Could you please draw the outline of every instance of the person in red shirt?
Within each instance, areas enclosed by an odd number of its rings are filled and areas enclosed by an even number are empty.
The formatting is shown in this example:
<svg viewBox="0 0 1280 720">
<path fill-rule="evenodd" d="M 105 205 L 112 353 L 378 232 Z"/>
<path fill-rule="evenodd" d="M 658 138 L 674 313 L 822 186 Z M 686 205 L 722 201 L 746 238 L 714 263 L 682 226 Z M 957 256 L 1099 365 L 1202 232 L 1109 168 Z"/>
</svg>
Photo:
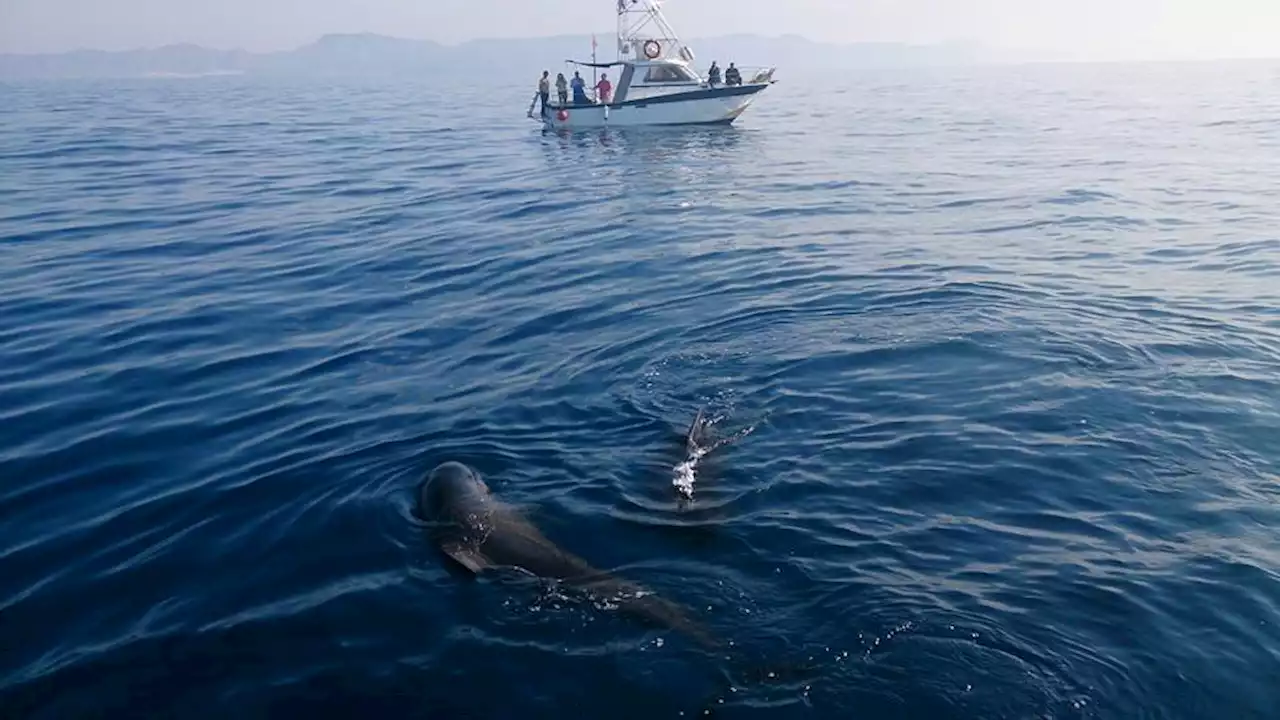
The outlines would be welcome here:
<svg viewBox="0 0 1280 720">
<path fill-rule="evenodd" d="M 601 79 L 596 86 L 596 89 L 600 103 L 607 104 L 611 101 L 612 86 L 606 74 L 602 74 Z"/>
</svg>

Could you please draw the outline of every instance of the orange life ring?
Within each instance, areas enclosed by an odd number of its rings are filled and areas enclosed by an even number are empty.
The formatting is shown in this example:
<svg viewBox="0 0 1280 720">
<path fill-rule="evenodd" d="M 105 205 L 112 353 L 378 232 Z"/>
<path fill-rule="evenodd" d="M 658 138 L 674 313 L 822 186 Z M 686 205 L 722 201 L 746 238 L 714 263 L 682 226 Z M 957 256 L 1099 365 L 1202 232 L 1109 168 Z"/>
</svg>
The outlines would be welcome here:
<svg viewBox="0 0 1280 720">
<path fill-rule="evenodd" d="M 659 42 L 655 40 L 647 40 L 643 47 L 645 56 L 652 61 L 661 55 L 661 46 Z"/>
</svg>

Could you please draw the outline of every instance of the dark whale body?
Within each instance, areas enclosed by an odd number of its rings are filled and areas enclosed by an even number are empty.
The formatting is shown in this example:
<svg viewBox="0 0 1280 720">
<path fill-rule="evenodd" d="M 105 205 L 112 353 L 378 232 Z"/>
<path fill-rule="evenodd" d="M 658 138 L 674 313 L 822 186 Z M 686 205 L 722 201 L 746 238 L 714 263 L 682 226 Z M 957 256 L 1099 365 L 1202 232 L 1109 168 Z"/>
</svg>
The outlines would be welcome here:
<svg viewBox="0 0 1280 720">
<path fill-rule="evenodd" d="M 441 551 L 459 565 L 474 574 L 501 567 L 519 568 L 538 577 L 560 581 L 618 606 L 621 611 L 686 634 L 710 650 L 721 645 L 701 626 L 689 618 L 683 608 L 628 581 L 613 577 L 593 567 L 583 559 L 562 549 L 549 539 L 518 510 L 496 498 L 474 469 L 460 462 L 446 462 L 434 468 L 420 486 L 418 494 L 419 515 L 433 525 L 433 539 Z"/>
</svg>

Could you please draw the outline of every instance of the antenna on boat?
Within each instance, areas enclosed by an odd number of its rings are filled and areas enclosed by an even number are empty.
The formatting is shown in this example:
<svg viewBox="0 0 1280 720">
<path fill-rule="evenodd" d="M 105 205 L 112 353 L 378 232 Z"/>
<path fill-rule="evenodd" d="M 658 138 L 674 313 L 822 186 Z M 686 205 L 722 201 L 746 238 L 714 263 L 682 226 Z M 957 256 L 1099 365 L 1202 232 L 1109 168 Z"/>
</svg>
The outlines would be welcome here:
<svg viewBox="0 0 1280 720">
<path fill-rule="evenodd" d="M 625 56 L 634 61 L 675 57 L 691 64 L 694 59 L 693 50 L 683 43 L 662 12 L 663 0 L 616 0 L 617 16 L 618 61 L 623 61 Z"/>
</svg>

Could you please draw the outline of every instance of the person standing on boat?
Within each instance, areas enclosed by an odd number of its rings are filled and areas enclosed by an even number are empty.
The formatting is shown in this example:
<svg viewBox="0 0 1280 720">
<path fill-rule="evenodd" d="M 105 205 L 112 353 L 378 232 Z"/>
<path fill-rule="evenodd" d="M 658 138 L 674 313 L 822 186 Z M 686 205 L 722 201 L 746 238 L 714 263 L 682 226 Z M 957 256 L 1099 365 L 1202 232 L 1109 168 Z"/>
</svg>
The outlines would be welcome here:
<svg viewBox="0 0 1280 720">
<path fill-rule="evenodd" d="M 555 84 L 557 91 L 559 103 L 561 107 L 567 105 L 568 101 L 568 83 L 563 73 L 558 73 L 558 74 Z"/>
<path fill-rule="evenodd" d="M 708 72 L 708 83 L 711 87 L 715 87 L 721 83 L 721 71 L 716 61 L 713 61 Z"/>
<path fill-rule="evenodd" d="M 550 84 L 549 71 L 544 71 L 539 83 L 539 95 L 541 102 L 541 113 L 545 116 L 547 112 L 547 107 L 550 97 Z"/>
<path fill-rule="evenodd" d="M 599 102 L 608 105 L 611 99 L 612 85 L 608 78 L 607 73 L 602 73 L 601 79 L 596 86 Z"/>
<path fill-rule="evenodd" d="M 732 61 L 725 73 L 725 84 L 728 86 L 742 85 L 742 79 L 739 71 Z"/>
<path fill-rule="evenodd" d="M 585 82 L 579 72 L 575 71 L 574 76 L 570 84 L 573 94 L 573 101 L 575 105 L 587 105 L 589 102 L 585 90 Z"/>
</svg>

